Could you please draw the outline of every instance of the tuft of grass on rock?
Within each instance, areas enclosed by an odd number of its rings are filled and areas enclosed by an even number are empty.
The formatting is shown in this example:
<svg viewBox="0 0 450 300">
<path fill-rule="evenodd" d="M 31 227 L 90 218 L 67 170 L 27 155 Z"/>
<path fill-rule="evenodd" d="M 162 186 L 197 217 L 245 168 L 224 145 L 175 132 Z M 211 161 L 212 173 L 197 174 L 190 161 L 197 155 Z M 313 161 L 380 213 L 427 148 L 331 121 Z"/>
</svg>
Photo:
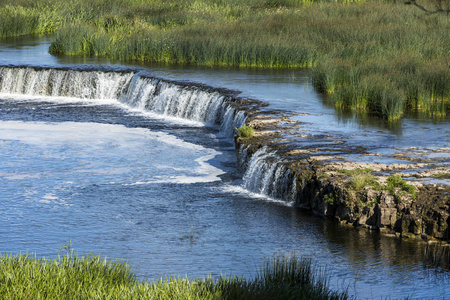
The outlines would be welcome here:
<svg viewBox="0 0 450 300">
<path fill-rule="evenodd" d="M 386 188 L 390 193 L 394 195 L 395 194 L 395 190 L 398 188 L 402 191 L 406 192 L 412 195 L 413 199 L 415 196 L 416 189 L 414 185 L 409 184 L 404 180 L 402 178 L 400 174 L 391 174 L 387 179 L 387 184 Z"/>
<path fill-rule="evenodd" d="M 250 138 L 254 136 L 254 130 L 251 126 L 245 125 L 244 125 L 239 128 L 236 128 L 238 138 L 239 137 L 246 138 Z"/>
<path fill-rule="evenodd" d="M 371 174 L 373 171 L 373 169 L 367 168 L 363 169 L 359 168 L 355 168 L 357 169 L 349 170 L 345 169 L 341 170 L 338 171 L 350 177 L 350 183 L 353 188 L 357 191 L 359 191 L 365 187 L 367 186 L 371 186 L 376 189 L 380 188 L 379 187 L 379 183 L 376 180 L 375 176 Z"/>
</svg>

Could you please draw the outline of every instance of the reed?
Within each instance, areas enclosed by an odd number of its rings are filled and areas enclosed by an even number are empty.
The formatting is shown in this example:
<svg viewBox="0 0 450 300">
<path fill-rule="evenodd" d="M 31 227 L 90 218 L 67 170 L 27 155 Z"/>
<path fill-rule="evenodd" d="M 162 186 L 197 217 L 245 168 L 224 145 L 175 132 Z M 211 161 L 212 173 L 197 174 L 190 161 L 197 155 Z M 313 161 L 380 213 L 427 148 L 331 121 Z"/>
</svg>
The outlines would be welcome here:
<svg viewBox="0 0 450 300">
<path fill-rule="evenodd" d="M 19 36 L 30 34 L 48 34 L 54 32 L 59 26 L 61 22 L 60 18 L 48 7 L 42 7 L 30 8 L 14 5 L 7 5 L 0 8 L 0 38 Z"/>
<path fill-rule="evenodd" d="M 4 5 L 0 7 L 0 36 L 56 32 L 49 52 L 56 54 L 88 56 L 106 56 L 113 59 L 149 62 L 219 66 L 274 68 L 311 68 L 314 84 L 319 91 L 329 94 L 331 100 L 338 109 L 372 113 L 391 121 L 399 120 L 406 111 L 417 111 L 435 118 L 445 117 L 450 108 L 450 85 L 448 63 L 450 17 L 443 14 L 421 16 L 417 8 L 393 1 L 309 0 L 185 0 L 181 1 L 143 0 L 84 0 L 68 1 L 6 0 Z"/>
<path fill-rule="evenodd" d="M 251 280 L 235 277 L 188 279 L 170 277 L 152 282 L 137 279 L 125 262 L 108 260 L 99 256 L 87 255 L 79 256 L 71 252 L 66 255 L 52 260 L 39 258 L 26 255 L 6 255 L 0 256 L 0 293 L 4 299 L 272 299 L 276 298 L 291 299 L 347 299 L 348 295 L 344 292 L 340 293 L 329 290 L 325 278 L 309 260 L 299 258 L 295 255 L 289 256 L 278 255 L 273 259 L 269 260 L 258 276 Z"/>
</svg>

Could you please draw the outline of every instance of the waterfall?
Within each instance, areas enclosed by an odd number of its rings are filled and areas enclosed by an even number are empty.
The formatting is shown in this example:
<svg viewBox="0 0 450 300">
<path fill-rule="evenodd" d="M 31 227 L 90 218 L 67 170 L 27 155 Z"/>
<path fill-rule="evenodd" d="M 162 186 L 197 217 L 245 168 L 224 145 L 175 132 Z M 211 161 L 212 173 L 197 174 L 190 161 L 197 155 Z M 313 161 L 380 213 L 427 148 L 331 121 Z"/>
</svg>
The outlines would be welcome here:
<svg viewBox="0 0 450 300">
<path fill-rule="evenodd" d="M 131 79 L 132 73 L 107 72 L 48 69 L 20 68 L 0 67 L 0 93 L 31 95 L 36 96 L 69 97 L 85 99 L 117 99 L 126 83 Z"/>
<path fill-rule="evenodd" d="M 291 172 L 279 159 L 276 154 L 272 152 L 268 152 L 265 146 L 254 153 L 248 162 L 246 171 L 243 178 L 244 182 L 244 189 L 273 198 L 283 200 L 289 203 L 295 201 L 296 195 L 297 197 L 295 179 L 291 176 Z M 247 149 L 241 148 L 242 152 L 239 156 L 240 161 L 245 159 Z"/>
<path fill-rule="evenodd" d="M 116 100 L 129 107 L 162 115 L 202 122 L 210 126 L 218 126 L 222 135 L 231 138 L 234 134 L 234 128 L 242 126 L 245 122 L 245 112 L 235 109 L 231 104 L 230 97 L 210 88 L 177 83 L 147 76 L 131 71 L 118 72 L 114 71 L 62 69 L 21 67 L 0 67 L 0 93 L 29 95 L 35 96 L 70 97 L 84 99 L 111 99 Z"/>
<path fill-rule="evenodd" d="M 235 107 L 236 99 L 222 92 L 206 87 L 173 82 L 132 71 L 110 71 L 94 70 L 21 67 L 0 67 L 0 93 L 36 96 L 69 97 L 84 99 L 113 99 L 131 108 L 163 115 L 203 122 L 208 125 L 218 127 L 222 135 L 229 137 L 233 136 L 236 128 L 245 124 L 246 112 Z M 296 186 L 289 170 L 276 155 L 265 148 L 260 149 L 250 157 L 247 153 L 249 149 L 241 147 L 237 154 L 240 167 L 246 170 L 244 177 L 244 188 L 253 192 L 290 202 L 294 201 L 296 196 Z"/>
</svg>

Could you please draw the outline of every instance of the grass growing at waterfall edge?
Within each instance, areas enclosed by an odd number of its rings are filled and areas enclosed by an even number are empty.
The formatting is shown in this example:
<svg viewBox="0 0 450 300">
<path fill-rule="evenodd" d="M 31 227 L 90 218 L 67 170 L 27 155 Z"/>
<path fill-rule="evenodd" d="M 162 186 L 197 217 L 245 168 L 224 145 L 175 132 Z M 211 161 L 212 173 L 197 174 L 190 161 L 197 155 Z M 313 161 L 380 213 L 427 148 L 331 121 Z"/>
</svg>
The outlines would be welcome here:
<svg viewBox="0 0 450 300">
<path fill-rule="evenodd" d="M 0 293 L 4 299 L 347 299 L 348 295 L 344 292 L 340 293 L 332 291 L 327 287 L 327 282 L 323 274 L 310 260 L 298 258 L 294 255 L 288 256 L 278 255 L 268 261 L 252 280 L 234 277 L 207 278 L 197 279 L 169 278 L 151 282 L 137 279 L 125 262 L 108 260 L 99 256 L 87 255 L 80 256 L 72 253 L 52 260 L 23 255 L 14 256 L 5 254 L 0 257 Z"/>
<path fill-rule="evenodd" d="M 240 127 L 235 129 L 238 137 L 246 138 L 250 138 L 254 136 L 254 130 L 251 126 L 245 125 L 244 125 Z"/>
<path fill-rule="evenodd" d="M 450 18 L 445 14 L 426 15 L 415 7 L 394 1 L 263 0 L 182 0 L 79 0 L 75 1 L 37 0 L 4 0 L 0 6 L 0 38 L 9 35 L 55 33 L 50 51 L 55 54 L 90 56 L 103 56 L 120 60 L 213 66 L 280 68 L 294 68 L 311 67 L 315 86 L 319 91 L 329 94 L 336 108 L 341 109 L 372 113 L 391 121 L 399 119 L 407 111 L 416 111 L 434 118 L 445 117 L 450 108 L 450 73 L 448 63 Z M 426 0 L 422 0 L 423 5 L 432 5 Z"/>
</svg>

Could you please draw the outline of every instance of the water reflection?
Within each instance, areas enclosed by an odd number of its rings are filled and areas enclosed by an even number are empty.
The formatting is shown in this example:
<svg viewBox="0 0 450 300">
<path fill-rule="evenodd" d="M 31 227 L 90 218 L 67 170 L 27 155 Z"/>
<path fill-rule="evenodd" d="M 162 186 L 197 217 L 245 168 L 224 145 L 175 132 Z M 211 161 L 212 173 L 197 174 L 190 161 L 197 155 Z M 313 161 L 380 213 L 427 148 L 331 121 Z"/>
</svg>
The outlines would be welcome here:
<svg viewBox="0 0 450 300">
<path fill-rule="evenodd" d="M 379 129 L 398 136 L 401 136 L 403 132 L 403 125 L 401 120 L 390 122 L 386 120 L 372 116 L 366 112 L 354 112 L 346 110 L 342 110 L 336 109 L 335 114 L 338 122 L 346 126 L 357 126 L 361 129 L 370 128 Z M 324 103 L 328 103 L 325 100 Z"/>
<path fill-rule="evenodd" d="M 421 240 L 407 240 L 384 234 L 374 231 L 370 231 L 360 228 L 355 228 L 337 224 L 331 221 L 326 221 L 322 223 L 323 225 L 323 233 L 327 238 L 330 243 L 341 245 L 345 251 L 349 261 L 353 262 L 355 268 L 372 268 L 381 262 L 385 263 L 387 267 L 394 267 L 401 274 L 403 269 L 410 271 L 414 270 L 418 271 L 423 270 L 435 270 L 434 266 L 431 265 L 427 259 L 427 250 L 430 246 L 425 243 Z M 436 262 L 440 268 L 444 269 L 448 268 L 448 263 L 445 250 L 449 247 L 440 247 L 444 252 L 440 260 Z"/>
</svg>

